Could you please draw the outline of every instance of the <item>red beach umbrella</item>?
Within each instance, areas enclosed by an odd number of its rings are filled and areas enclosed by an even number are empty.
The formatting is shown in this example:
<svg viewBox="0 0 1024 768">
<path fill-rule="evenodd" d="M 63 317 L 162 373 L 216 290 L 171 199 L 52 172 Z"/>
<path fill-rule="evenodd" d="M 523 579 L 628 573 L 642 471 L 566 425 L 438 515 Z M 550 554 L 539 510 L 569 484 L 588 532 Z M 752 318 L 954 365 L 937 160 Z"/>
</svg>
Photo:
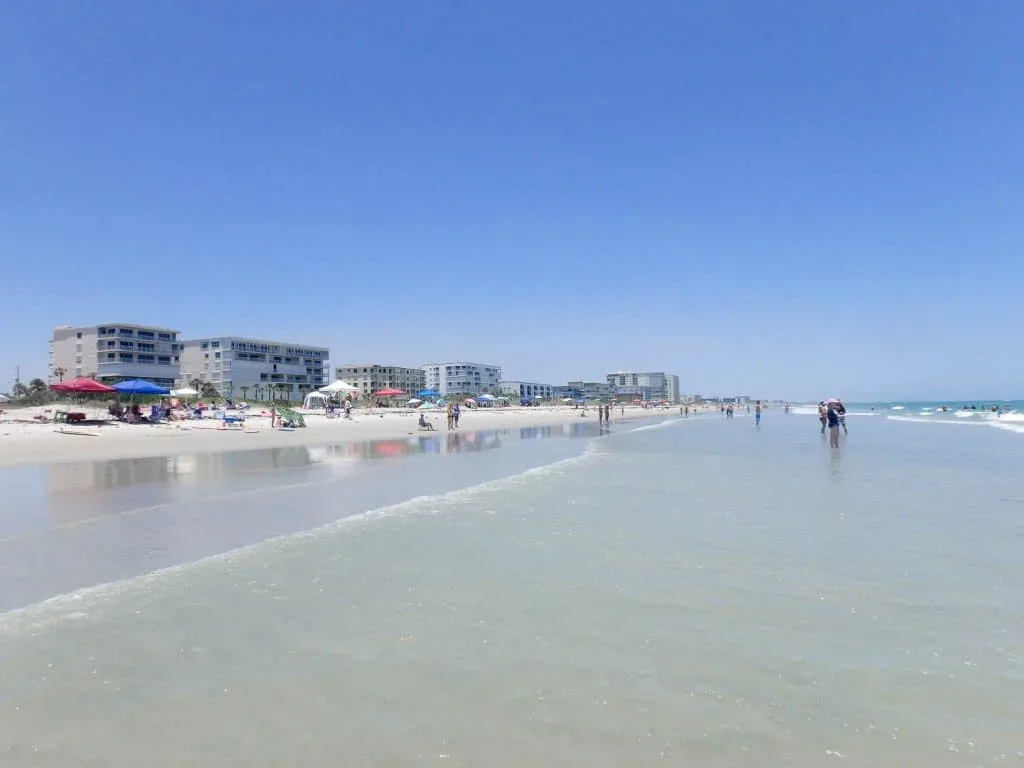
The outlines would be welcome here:
<svg viewBox="0 0 1024 768">
<path fill-rule="evenodd" d="M 79 377 L 74 379 L 56 384 L 50 385 L 50 389 L 55 392 L 74 393 L 112 393 L 117 391 L 114 388 L 89 378 L 85 377 Z"/>
<path fill-rule="evenodd" d="M 378 397 L 396 397 L 405 395 L 407 393 L 401 389 L 391 388 L 384 388 L 372 394 Z"/>
</svg>

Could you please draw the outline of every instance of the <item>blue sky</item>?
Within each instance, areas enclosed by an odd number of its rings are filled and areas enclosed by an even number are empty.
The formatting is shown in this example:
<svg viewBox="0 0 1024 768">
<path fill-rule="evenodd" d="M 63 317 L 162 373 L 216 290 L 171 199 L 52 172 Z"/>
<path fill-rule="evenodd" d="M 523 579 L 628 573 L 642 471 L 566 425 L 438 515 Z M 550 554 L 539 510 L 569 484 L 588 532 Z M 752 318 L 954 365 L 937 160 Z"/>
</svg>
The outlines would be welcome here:
<svg viewBox="0 0 1024 768">
<path fill-rule="evenodd" d="M 43 375 L 52 326 L 123 320 L 176 326 L 188 335 L 237 334 L 329 344 L 333 359 L 409 364 L 456 358 L 503 364 L 507 378 L 560 382 L 622 368 L 679 372 L 682 391 L 798 398 L 840 393 L 849 399 L 1024 397 L 1021 292 L 1024 264 L 1024 2 L 858 1 L 557 2 L 211 2 L 196 0 L 99 3 L 10 0 L 0 15 L 0 269 L 5 333 L 0 344 L 0 390 L 20 363 L 23 376 Z"/>
</svg>

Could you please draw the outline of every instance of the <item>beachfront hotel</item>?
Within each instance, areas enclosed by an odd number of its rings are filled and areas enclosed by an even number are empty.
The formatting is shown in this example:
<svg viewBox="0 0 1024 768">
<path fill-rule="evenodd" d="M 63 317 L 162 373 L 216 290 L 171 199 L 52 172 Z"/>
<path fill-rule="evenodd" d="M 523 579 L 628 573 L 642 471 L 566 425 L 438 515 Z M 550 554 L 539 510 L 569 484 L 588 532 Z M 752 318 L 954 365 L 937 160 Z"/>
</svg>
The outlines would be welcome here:
<svg viewBox="0 0 1024 768">
<path fill-rule="evenodd" d="M 501 393 L 509 397 L 516 398 L 521 400 L 526 399 L 549 400 L 553 398 L 555 388 L 553 385 L 519 381 L 501 381 L 500 386 Z"/>
<path fill-rule="evenodd" d="M 553 387 L 553 396 L 558 400 L 568 399 L 577 400 L 581 399 L 592 400 L 607 400 L 612 398 L 613 389 L 605 382 L 587 382 L 581 381 L 570 381 L 564 386 Z"/>
<path fill-rule="evenodd" d="M 328 384 L 329 366 L 329 349 L 305 344 L 238 337 L 209 337 L 183 341 L 178 386 L 188 387 L 194 386 L 194 382 L 209 383 L 223 396 L 230 399 L 248 399 L 259 400 L 282 399 L 289 401 L 300 400 L 304 394 Z"/>
<path fill-rule="evenodd" d="M 457 394 L 471 395 L 492 394 L 501 394 L 500 389 L 502 370 L 500 366 L 461 361 L 457 362 L 436 363 L 420 366 L 425 373 L 426 388 L 435 390 L 442 395 Z"/>
<path fill-rule="evenodd" d="M 414 368 L 383 365 L 375 363 L 348 363 L 335 368 L 335 378 L 346 382 L 358 388 L 361 394 L 366 395 L 385 389 L 400 389 L 411 396 L 425 388 L 426 378 L 425 371 L 419 367 Z"/>
<path fill-rule="evenodd" d="M 667 401 L 674 404 L 679 401 L 679 379 L 677 375 L 670 374 L 663 372 L 644 372 L 618 371 L 606 375 L 607 384 L 612 390 L 613 397 L 620 399 L 625 399 L 632 396 L 646 401 Z"/>
<path fill-rule="evenodd" d="M 181 347 L 178 337 L 180 332 L 173 329 L 128 323 L 106 323 L 92 326 L 62 326 L 54 329 L 50 343 L 48 373 L 49 384 L 86 375 L 108 384 L 136 378 L 145 379 L 170 388 L 179 376 Z"/>
</svg>

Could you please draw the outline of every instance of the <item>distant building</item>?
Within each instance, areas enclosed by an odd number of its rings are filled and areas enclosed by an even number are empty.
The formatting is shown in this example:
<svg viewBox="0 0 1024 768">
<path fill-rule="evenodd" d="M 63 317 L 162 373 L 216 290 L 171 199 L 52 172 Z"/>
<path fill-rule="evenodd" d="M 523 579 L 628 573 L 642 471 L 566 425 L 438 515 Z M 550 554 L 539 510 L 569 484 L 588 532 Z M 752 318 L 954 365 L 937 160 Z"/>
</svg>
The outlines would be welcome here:
<svg viewBox="0 0 1024 768">
<path fill-rule="evenodd" d="M 510 398 L 519 399 L 528 399 L 548 400 L 552 399 L 555 387 L 551 385 L 530 382 L 516 381 L 504 381 L 500 382 L 500 392 Z"/>
<path fill-rule="evenodd" d="M 441 395 L 458 394 L 478 395 L 483 394 L 500 394 L 500 386 L 502 370 L 500 366 L 468 362 L 448 362 L 446 363 L 435 363 L 422 366 L 425 376 L 426 388 L 438 391 Z"/>
<path fill-rule="evenodd" d="M 667 401 L 674 404 L 679 401 L 679 380 L 677 375 L 660 372 L 637 372 L 620 371 L 607 374 L 606 379 L 609 386 L 613 391 L 613 396 L 619 399 L 626 399 L 630 397 L 653 401 Z"/>
<path fill-rule="evenodd" d="M 190 386 L 193 381 L 212 384 L 222 396 L 229 398 L 263 400 L 284 399 L 288 401 L 299 400 L 306 393 L 324 386 L 328 383 L 329 348 L 285 342 L 236 337 L 210 337 L 183 341 L 179 381 L 181 386 Z"/>
<path fill-rule="evenodd" d="M 347 363 L 335 369 L 335 377 L 359 388 L 361 394 L 369 394 L 387 388 L 399 389 L 413 396 L 419 391 L 425 389 L 426 375 L 423 369 L 419 367 L 414 368 L 382 365 L 375 363 Z"/>
<path fill-rule="evenodd" d="M 172 387 L 179 374 L 181 346 L 178 340 L 179 331 L 167 328 L 129 323 L 107 323 L 93 326 L 64 326 L 54 329 L 50 343 L 48 377 L 50 384 L 81 376 L 94 376 L 98 380 L 110 384 L 129 379 L 141 378 L 166 387 Z"/>
<path fill-rule="evenodd" d="M 612 389 L 606 382 L 569 381 L 566 386 L 553 387 L 553 396 L 557 399 L 566 399 L 609 400 L 612 395 Z"/>
</svg>

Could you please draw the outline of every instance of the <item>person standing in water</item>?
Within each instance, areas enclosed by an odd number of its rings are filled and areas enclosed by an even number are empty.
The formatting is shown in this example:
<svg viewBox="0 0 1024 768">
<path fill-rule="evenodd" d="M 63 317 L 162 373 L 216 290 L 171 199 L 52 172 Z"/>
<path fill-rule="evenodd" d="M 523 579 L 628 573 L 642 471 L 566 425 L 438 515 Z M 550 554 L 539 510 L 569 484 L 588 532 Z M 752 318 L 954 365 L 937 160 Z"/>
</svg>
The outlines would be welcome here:
<svg viewBox="0 0 1024 768">
<path fill-rule="evenodd" d="M 838 416 L 839 424 L 841 427 L 844 435 L 848 434 L 846 423 L 846 409 L 844 403 L 840 400 L 837 399 L 835 406 Z"/>
<path fill-rule="evenodd" d="M 757 400 L 755 404 L 755 422 L 756 426 L 760 425 L 762 413 L 762 408 L 761 401 Z"/>
<path fill-rule="evenodd" d="M 839 448 L 839 414 L 836 408 L 836 403 L 830 402 L 827 406 L 825 415 L 829 433 L 829 444 L 831 448 Z"/>
<path fill-rule="evenodd" d="M 821 434 L 824 435 L 826 430 L 827 422 L 827 408 L 824 401 L 819 401 L 818 412 Z"/>
</svg>

